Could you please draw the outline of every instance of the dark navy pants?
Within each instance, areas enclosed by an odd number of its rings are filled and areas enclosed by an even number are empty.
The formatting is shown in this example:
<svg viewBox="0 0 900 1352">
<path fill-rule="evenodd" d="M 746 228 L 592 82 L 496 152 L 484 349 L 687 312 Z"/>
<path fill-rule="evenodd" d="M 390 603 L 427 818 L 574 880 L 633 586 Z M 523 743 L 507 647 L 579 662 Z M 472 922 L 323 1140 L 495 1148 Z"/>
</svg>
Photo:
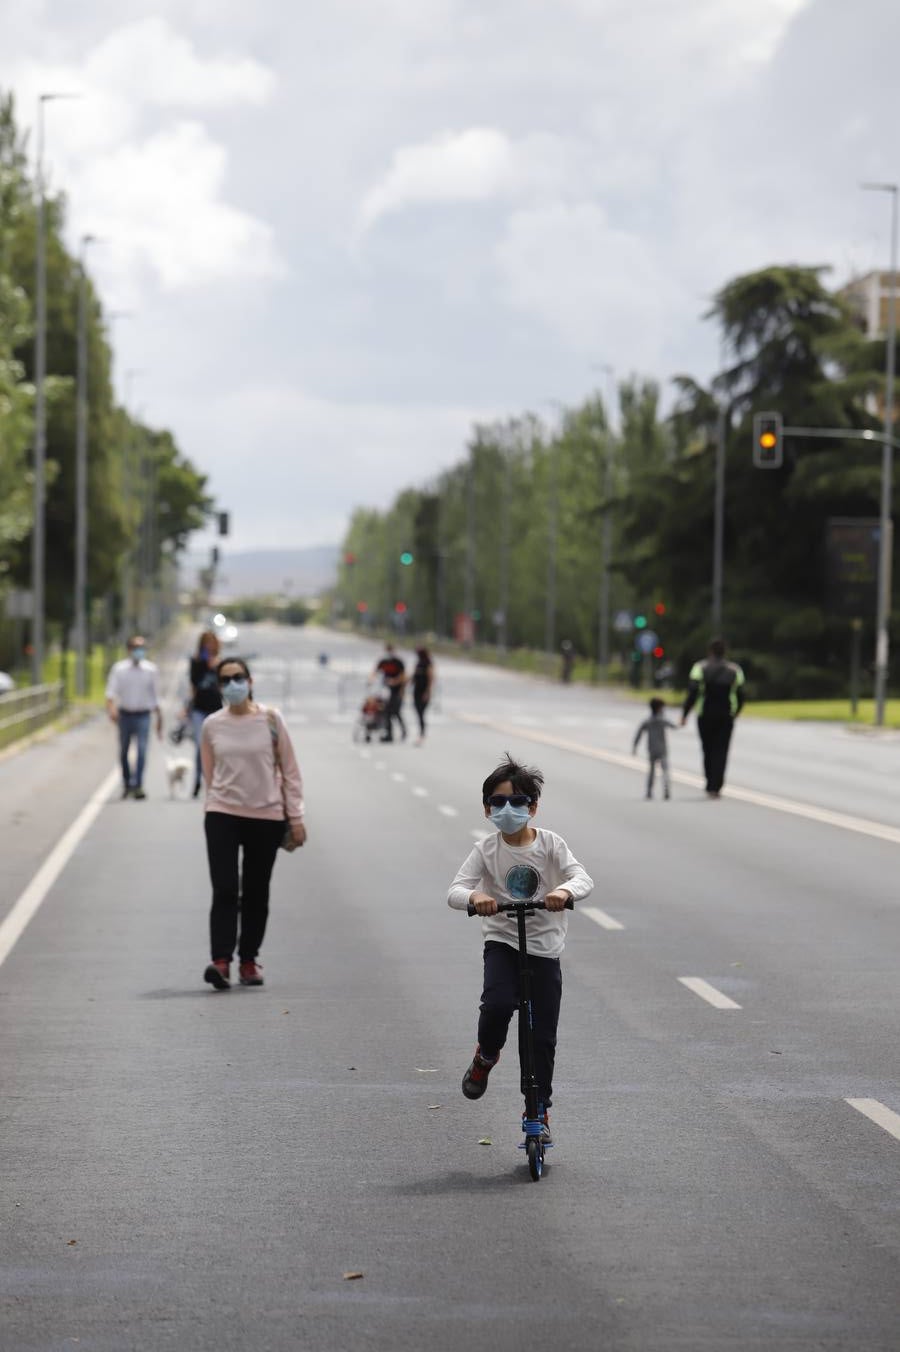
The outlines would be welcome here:
<svg viewBox="0 0 900 1352">
<path fill-rule="evenodd" d="M 142 788 L 151 716 L 150 712 L 133 712 L 118 710 L 118 725 L 121 763 L 124 788 Z M 137 758 L 135 768 L 132 772 L 129 762 L 130 745 L 134 738 L 137 743 Z"/>
<path fill-rule="evenodd" d="M 484 983 L 478 1027 L 478 1042 L 483 1056 L 494 1059 L 505 1044 L 511 1016 L 519 1007 L 519 951 L 502 942 L 488 940 L 484 947 Z M 539 1086 L 539 1097 L 546 1109 L 551 1105 L 552 1083 L 562 988 L 561 966 L 559 958 L 543 958 L 529 955 L 528 961 L 531 974 L 533 1036 L 536 1078 Z M 521 1048 L 523 1029 L 520 1022 L 519 1034 L 520 1068 L 522 1063 Z"/>
</svg>

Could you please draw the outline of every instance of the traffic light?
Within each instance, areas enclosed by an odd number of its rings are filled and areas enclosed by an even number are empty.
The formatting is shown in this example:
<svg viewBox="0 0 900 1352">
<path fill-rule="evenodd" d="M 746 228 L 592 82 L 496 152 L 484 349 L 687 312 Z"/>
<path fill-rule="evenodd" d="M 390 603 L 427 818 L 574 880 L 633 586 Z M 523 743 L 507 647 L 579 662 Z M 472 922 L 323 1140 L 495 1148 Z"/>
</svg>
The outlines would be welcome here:
<svg viewBox="0 0 900 1352">
<path fill-rule="evenodd" d="M 394 610 L 397 615 L 403 615 L 407 613 L 408 608 L 406 603 L 402 601 L 399 601 L 395 603 Z"/>
<path fill-rule="evenodd" d="M 401 565 L 408 566 L 414 562 L 414 555 L 409 551 L 403 551 L 400 556 L 400 561 Z"/>
<path fill-rule="evenodd" d="M 662 659 L 665 655 L 665 651 L 662 645 L 657 645 L 652 652 L 652 656 L 658 660 Z"/>
<path fill-rule="evenodd" d="M 220 512 L 217 514 L 218 520 L 218 532 L 219 536 L 228 536 L 230 527 L 230 520 L 228 512 Z"/>
<path fill-rule="evenodd" d="M 634 628 L 641 631 L 647 627 L 647 619 L 645 615 L 641 614 L 636 614 L 633 621 Z"/>
<path fill-rule="evenodd" d="M 783 463 L 783 435 L 781 414 L 776 412 L 755 413 L 753 423 L 753 463 L 756 468 L 780 468 Z"/>
<path fill-rule="evenodd" d="M 657 616 L 664 616 L 666 612 L 666 605 L 661 600 L 654 605 L 654 611 Z"/>
</svg>

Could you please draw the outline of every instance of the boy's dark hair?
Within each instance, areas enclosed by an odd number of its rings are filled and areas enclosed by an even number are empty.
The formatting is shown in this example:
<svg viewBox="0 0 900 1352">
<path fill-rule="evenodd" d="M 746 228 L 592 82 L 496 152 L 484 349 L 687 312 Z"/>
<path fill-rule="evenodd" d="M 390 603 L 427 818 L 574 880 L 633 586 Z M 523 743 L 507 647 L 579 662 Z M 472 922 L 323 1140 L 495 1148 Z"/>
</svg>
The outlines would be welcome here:
<svg viewBox="0 0 900 1352">
<path fill-rule="evenodd" d="M 538 801 L 544 781 L 543 773 L 538 769 L 521 765 L 513 760 L 509 752 L 505 752 L 505 758 L 485 780 L 482 787 L 482 795 L 484 803 L 493 794 L 498 784 L 509 781 L 516 792 L 526 794 L 534 802 Z"/>
<path fill-rule="evenodd" d="M 225 665 L 232 664 L 239 666 L 248 680 L 252 679 L 249 667 L 244 659 L 238 656 L 229 656 L 231 655 L 220 658 L 216 665 L 216 670 L 217 676 L 220 676 L 221 670 Z"/>
<path fill-rule="evenodd" d="M 665 704 L 664 700 L 658 697 L 652 697 L 649 702 L 650 711 L 655 714 L 660 712 L 665 708 Z"/>
<path fill-rule="evenodd" d="M 726 652 L 726 644 L 724 639 L 720 637 L 714 637 L 709 644 L 709 653 L 715 658 L 722 659 Z"/>
</svg>

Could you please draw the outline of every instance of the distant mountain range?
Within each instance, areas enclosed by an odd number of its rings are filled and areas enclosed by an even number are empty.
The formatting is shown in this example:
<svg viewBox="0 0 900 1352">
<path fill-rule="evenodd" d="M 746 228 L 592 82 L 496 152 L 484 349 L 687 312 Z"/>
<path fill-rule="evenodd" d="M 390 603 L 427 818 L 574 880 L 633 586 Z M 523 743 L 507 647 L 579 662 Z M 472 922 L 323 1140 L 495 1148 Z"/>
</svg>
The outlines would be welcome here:
<svg viewBox="0 0 900 1352">
<path fill-rule="evenodd" d="M 316 595 L 335 583 L 340 550 L 338 546 L 313 547 L 290 550 L 273 550 L 229 551 L 227 540 L 220 543 L 220 557 L 214 596 L 221 601 L 253 596 L 281 594 L 302 598 Z M 198 570 L 208 564 L 209 552 L 188 551 L 183 557 L 181 568 L 185 586 L 190 587 L 195 583 Z"/>
</svg>

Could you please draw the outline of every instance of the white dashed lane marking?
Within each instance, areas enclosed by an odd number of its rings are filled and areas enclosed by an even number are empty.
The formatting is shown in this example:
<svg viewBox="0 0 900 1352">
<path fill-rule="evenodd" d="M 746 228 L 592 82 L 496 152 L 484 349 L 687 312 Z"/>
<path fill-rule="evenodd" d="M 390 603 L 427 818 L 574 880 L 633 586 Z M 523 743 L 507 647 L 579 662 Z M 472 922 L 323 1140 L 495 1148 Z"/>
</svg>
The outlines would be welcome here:
<svg viewBox="0 0 900 1352">
<path fill-rule="evenodd" d="M 598 908 L 587 906 L 577 906 L 578 911 L 603 928 L 612 931 L 620 931 L 625 928 L 621 923 L 610 916 L 604 911 Z"/>
<path fill-rule="evenodd" d="M 864 1098 L 849 1098 L 845 1099 L 848 1104 L 887 1132 L 900 1142 L 900 1115 L 874 1099 Z"/>
<path fill-rule="evenodd" d="M 394 771 L 391 775 L 392 780 L 399 783 L 405 782 L 406 776 L 402 772 Z"/>
<path fill-rule="evenodd" d="M 457 817 L 459 814 L 458 809 L 450 805 L 440 804 L 438 807 L 438 811 L 442 814 L 448 817 Z"/>
<path fill-rule="evenodd" d="M 422 798 L 429 796 L 429 791 L 422 786 L 414 786 L 412 789 L 412 794 L 417 797 Z"/>
<path fill-rule="evenodd" d="M 714 1007 L 723 1010 L 738 1010 L 742 1007 L 703 979 L 695 977 L 679 977 L 678 981 L 694 993 Z"/>
</svg>

